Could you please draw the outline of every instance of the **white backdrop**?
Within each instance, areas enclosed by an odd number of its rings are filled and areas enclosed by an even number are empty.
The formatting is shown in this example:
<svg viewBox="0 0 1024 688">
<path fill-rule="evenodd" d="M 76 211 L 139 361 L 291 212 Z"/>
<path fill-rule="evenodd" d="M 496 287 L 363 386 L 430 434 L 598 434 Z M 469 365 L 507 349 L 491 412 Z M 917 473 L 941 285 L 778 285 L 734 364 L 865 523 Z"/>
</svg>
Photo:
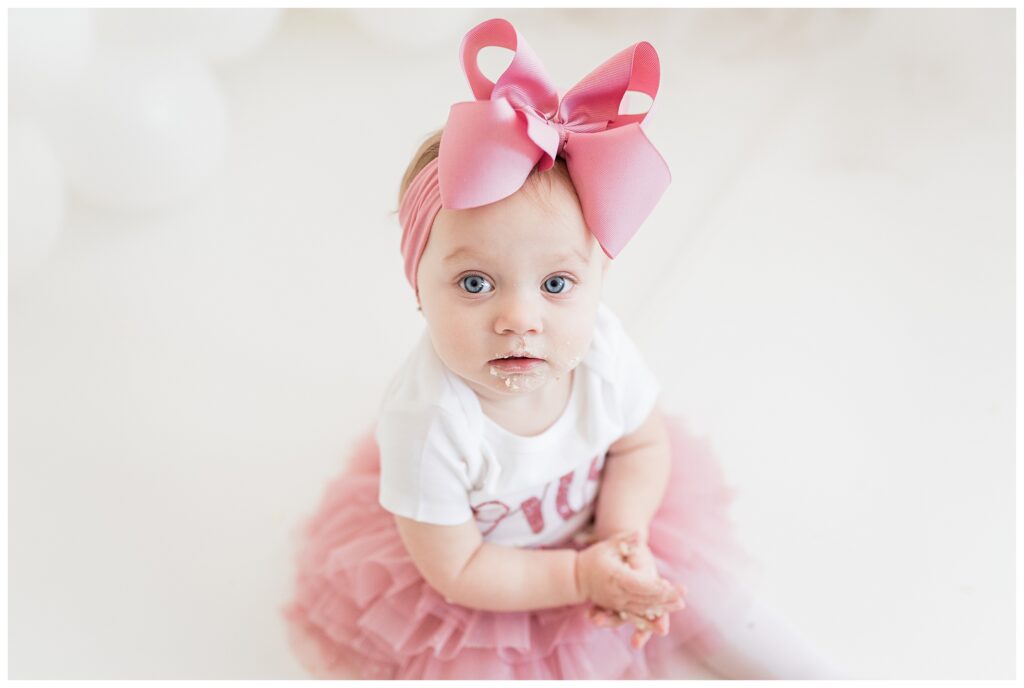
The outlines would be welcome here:
<svg viewBox="0 0 1024 688">
<path fill-rule="evenodd" d="M 641 39 L 653 42 L 662 59 L 662 86 L 648 133 L 671 165 L 674 182 L 649 221 L 612 268 L 606 294 L 666 387 L 665 404 L 710 438 L 738 495 L 734 513 L 739 536 L 762 565 L 761 593 L 859 675 L 870 678 L 1012 678 L 1014 673 L 1014 11 L 501 10 L 526 37 L 563 91 L 615 52 Z M 116 210 L 74 185 L 39 213 L 63 203 L 60 235 L 9 288 L 9 669 L 11 678 L 283 678 L 304 676 L 288 651 L 278 611 L 291 590 L 291 529 L 312 510 L 326 482 L 342 467 L 350 442 L 369 427 L 384 387 L 422 328 L 399 259 L 395 196 L 404 167 L 424 135 L 443 124 L 451 103 L 471 97 L 456 55 L 463 32 L 496 13 L 457 9 L 417 15 L 329 10 L 286 10 L 262 45 L 242 60 L 208 62 L 226 112 L 223 158 L 199 190 L 158 208 Z M 70 175 L 74 142 L 41 116 L 37 122 Z M 97 45 L 116 42 L 119 16 L 107 15 Z M 21 170 L 11 162 L 12 224 Z"/>
</svg>

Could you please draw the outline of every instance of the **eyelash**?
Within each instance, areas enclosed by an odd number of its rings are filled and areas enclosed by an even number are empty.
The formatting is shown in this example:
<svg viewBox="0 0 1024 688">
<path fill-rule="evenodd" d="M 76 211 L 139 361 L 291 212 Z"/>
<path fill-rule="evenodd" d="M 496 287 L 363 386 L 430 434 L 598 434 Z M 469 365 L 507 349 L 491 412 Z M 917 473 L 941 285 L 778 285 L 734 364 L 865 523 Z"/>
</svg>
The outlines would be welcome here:
<svg viewBox="0 0 1024 688">
<path fill-rule="evenodd" d="M 558 296 L 566 294 L 574 289 L 578 284 L 578 280 L 571 275 L 564 273 L 557 273 L 544 278 L 541 284 L 541 290 L 545 293 L 554 296 Z M 466 293 L 474 296 L 493 291 L 495 287 L 489 278 L 479 273 L 468 273 L 459 277 L 456 282 L 457 286 Z M 550 292 L 543 288 L 546 283 L 555 278 L 562 278 L 570 287 L 560 292 Z M 472 291 L 467 288 L 465 282 L 470 278 L 478 278 L 488 285 L 491 289 L 476 291 Z"/>
<path fill-rule="evenodd" d="M 578 285 L 578 280 L 568 274 L 563 273 L 559 273 L 548 276 L 542 281 L 542 289 L 544 292 L 553 296 L 561 296 L 571 291 Z M 570 286 L 566 289 L 560 292 L 550 292 L 544 289 L 543 286 L 547 284 L 547 282 L 555 278 L 562 278 Z"/>
</svg>

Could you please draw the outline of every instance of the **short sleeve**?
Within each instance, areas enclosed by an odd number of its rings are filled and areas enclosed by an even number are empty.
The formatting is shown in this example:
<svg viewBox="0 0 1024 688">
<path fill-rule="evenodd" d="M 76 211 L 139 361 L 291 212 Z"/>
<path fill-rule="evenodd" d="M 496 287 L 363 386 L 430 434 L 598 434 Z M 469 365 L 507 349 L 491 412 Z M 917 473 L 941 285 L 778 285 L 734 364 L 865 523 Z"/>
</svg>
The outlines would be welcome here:
<svg viewBox="0 0 1024 688">
<path fill-rule="evenodd" d="M 418 521 L 442 525 L 458 525 L 473 518 L 469 497 L 471 485 L 467 470 L 465 433 L 456 419 L 439 407 L 421 404 L 407 404 L 383 410 L 377 424 L 376 435 L 380 451 L 380 476 L 379 503 L 389 512 Z"/>
<path fill-rule="evenodd" d="M 619 407 L 622 411 L 624 434 L 632 433 L 644 423 L 655 408 L 660 391 L 660 386 L 654 374 L 644 360 L 639 350 L 624 330 L 620 329 L 616 354 L 616 386 L 619 396 Z"/>
</svg>

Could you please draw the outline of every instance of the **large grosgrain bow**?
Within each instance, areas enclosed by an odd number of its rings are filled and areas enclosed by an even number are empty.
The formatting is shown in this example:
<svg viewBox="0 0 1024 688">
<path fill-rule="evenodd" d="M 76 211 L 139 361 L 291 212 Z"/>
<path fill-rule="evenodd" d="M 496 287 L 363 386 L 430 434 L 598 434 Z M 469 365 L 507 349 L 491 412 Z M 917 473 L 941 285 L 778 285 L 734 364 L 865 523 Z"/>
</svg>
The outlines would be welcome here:
<svg viewBox="0 0 1024 688">
<path fill-rule="evenodd" d="M 659 87 L 660 67 L 656 51 L 650 43 L 639 42 L 614 55 L 569 90 L 561 99 L 540 61 L 512 24 L 498 17 L 479 24 L 464 37 L 461 47 L 461 61 L 476 100 L 452 105 L 439 148 L 438 176 L 442 206 L 453 209 L 473 208 L 500 200 L 519 190 L 535 165 L 542 171 L 550 169 L 560 154 L 566 161 L 587 225 L 609 257 L 615 257 L 647 218 L 672 179 L 667 164 L 640 127 L 651 111 L 641 114 L 618 114 L 625 91 L 645 92 L 653 101 Z M 494 84 L 481 73 L 476 62 L 480 49 L 491 46 L 506 47 L 516 53 L 510 65 Z"/>
</svg>

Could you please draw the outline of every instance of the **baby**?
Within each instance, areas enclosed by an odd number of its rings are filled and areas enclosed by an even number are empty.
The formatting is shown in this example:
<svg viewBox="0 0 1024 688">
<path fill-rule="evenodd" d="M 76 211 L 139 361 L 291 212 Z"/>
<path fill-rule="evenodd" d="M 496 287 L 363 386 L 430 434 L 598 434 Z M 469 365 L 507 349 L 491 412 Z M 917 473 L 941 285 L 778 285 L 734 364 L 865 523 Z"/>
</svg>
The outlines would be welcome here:
<svg viewBox="0 0 1024 688">
<path fill-rule="evenodd" d="M 317 675 L 371 678 L 662 678 L 670 651 L 686 648 L 725 676 L 800 678 L 822 673 L 815 664 L 784 663 L 777 655 L 798 649 L 778 624 L 760 623 L 775 644 L 760 647 L 740 629 L 754 627 L 753 602 L 737 576 L 747 562 L 732 535 L 726 512 L 729 497 L 710 451 L 657 409 L 658 383 L 618 320 L 601 302 L 603 279 L 610 264 L 649 214 L 670 182 L 668 167 L 639 127 L 646 115 L 619 115 L 618 108 L 626 89 L 657 94 L 660 67 L 653 47 L 643 42 L 617 53 L 560 99 L 533 52 L 510 23 L 495 18 L 472 29 L 462 43 L 462 61 L 477 101 L 453 105 L 446 126 L 422 145 L 402 180 L 399 213 L 405 269 L 427 329 L 386 392 L 373 438 L 367 436 L 307 527 L 299 563 L 298 596 L 287 609 L 299 655 Z M 488 44 L 515 50 L 513 62 L 494 84 L 478 71 L 475 55 Z"/>
<path fill-rule="evenodd" d="M 656 385 L 611 314 L 601 309 L 601 286 L 609 261 L 588 229 L 563 161 L 551 175 L 533 172 L 522 189 L 497 202 L 468 210 L 438 210 L 413 278 L 428 334 L 389 392 L 376 432 L 382 455 L 381 505 L 394 513 L 403 542 L 424 577 L 450 600 L 472 608 L 502 611 L 541 609 L 591 600 L 603 607 L 624 611 L 639 629 L 633 640 L 639 647 L 654 629 L 667 633 L 667 611 L 682 607 L 677 588 L 659 577 L 646 542 L 646 528 L 664 493 L 669 466 L 668 435 L 655 409 Z M 582 487 L 590 474 L 600 474 L 605 453 L 616 458 L 601 484 L 602 505 L 592 533 L 600 542 L 578 553 L 570 549 L 535 551 L 519 547 L 567 540 L 586 524 L 598 486 L 570 489 L 577 476 Z M 588 361 L 600 374 L 577 372 L 583 360 L 601 355 L 609 361 Z M 519 518 L 506 510 L 526 503 Z M 595 336 L 603 338 L 591 355 Z"/>
</svg>

